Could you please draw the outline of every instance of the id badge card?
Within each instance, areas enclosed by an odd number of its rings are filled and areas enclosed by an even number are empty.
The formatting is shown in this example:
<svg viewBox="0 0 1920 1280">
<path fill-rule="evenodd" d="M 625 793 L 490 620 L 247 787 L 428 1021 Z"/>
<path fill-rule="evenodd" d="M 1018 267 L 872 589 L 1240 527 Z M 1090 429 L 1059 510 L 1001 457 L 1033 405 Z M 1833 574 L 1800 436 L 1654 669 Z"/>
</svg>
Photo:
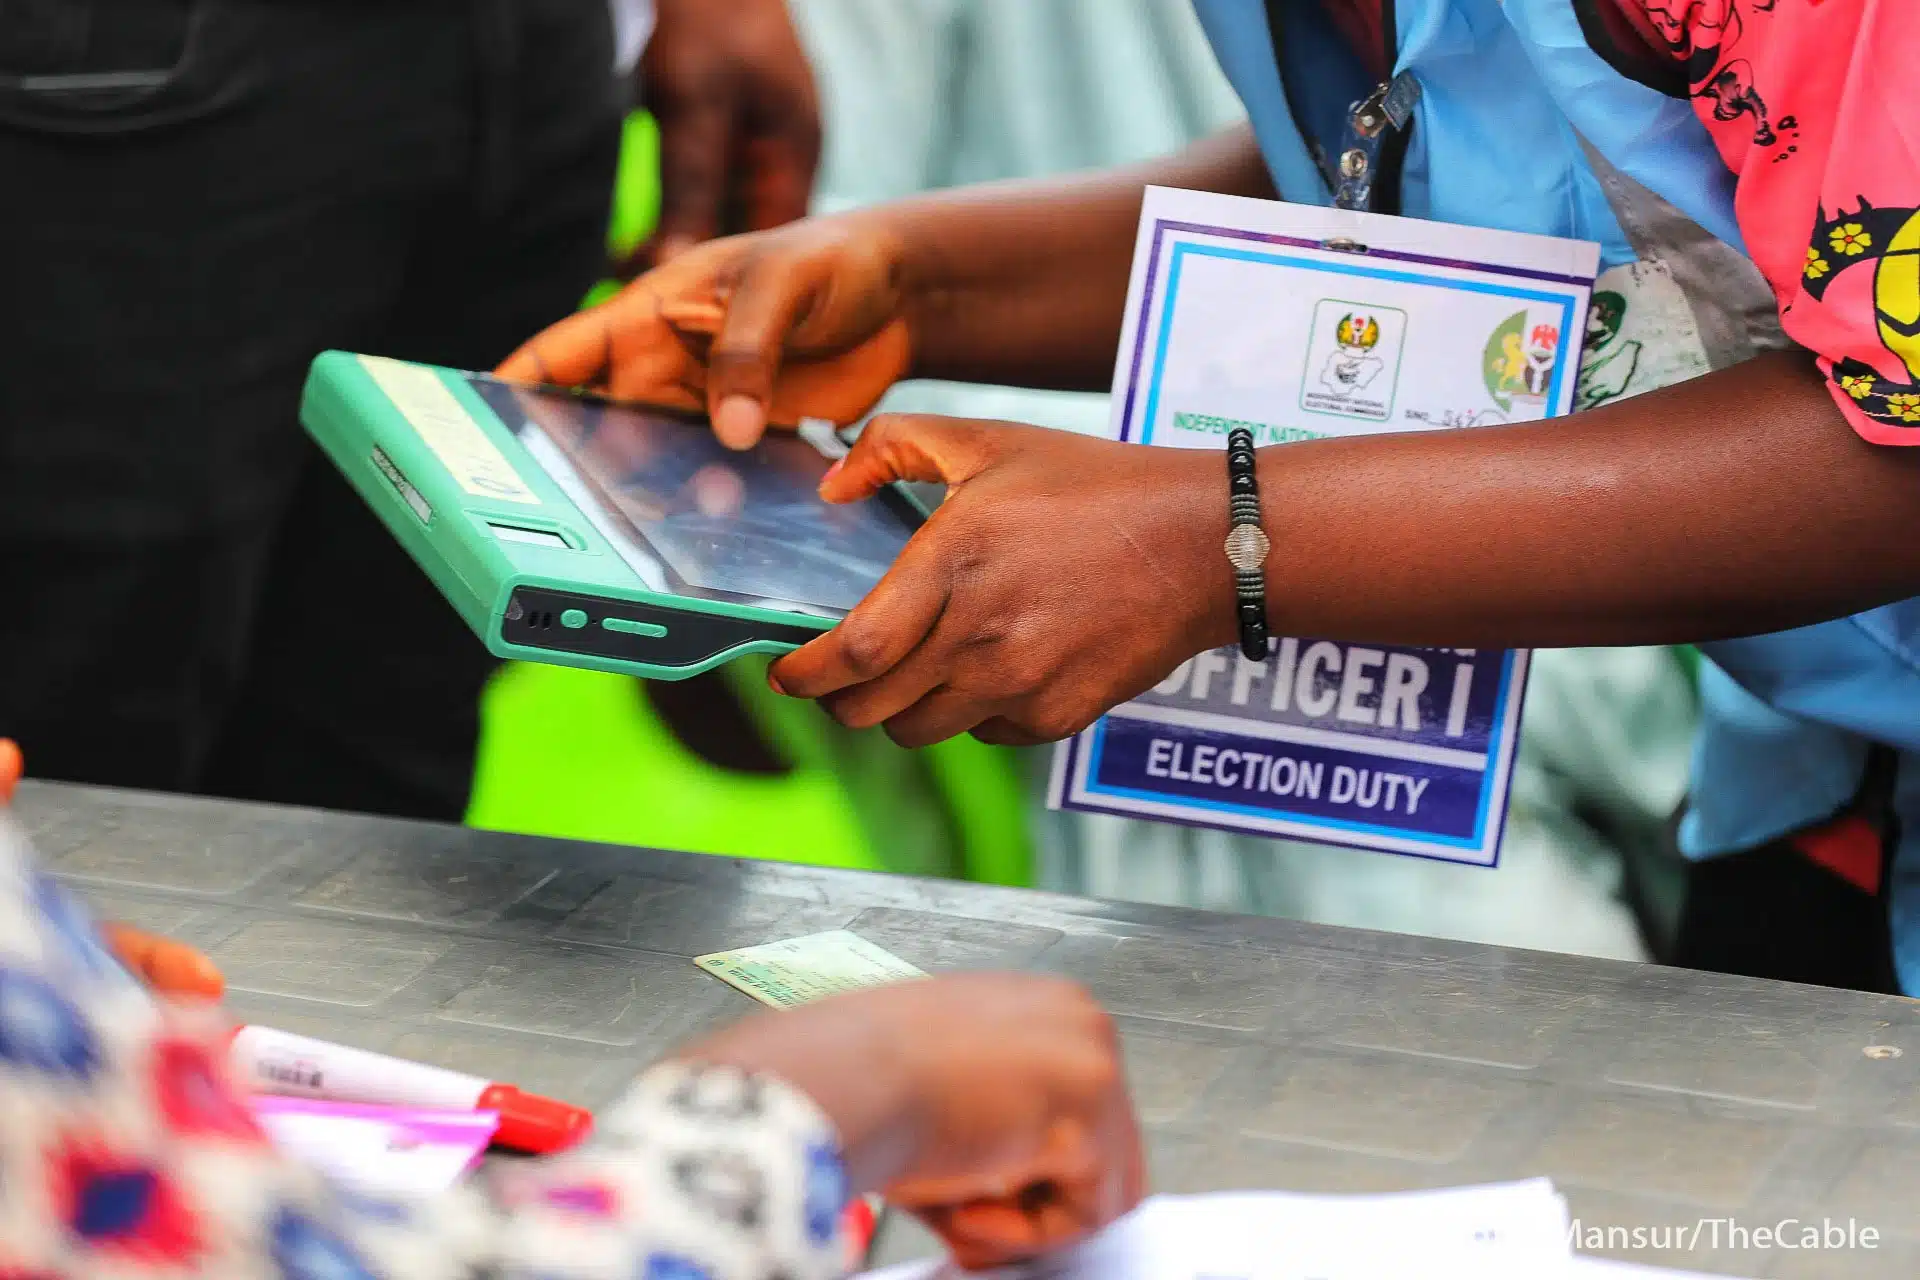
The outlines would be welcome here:
<svg viewBox="0 0 1920 1280">
<path fill-rule="evenodd" d="M 1152 446 L 1223 449 L 1230 428 L 1247 427 L 1260 447 L 1321 438 L 1525 422 L 1569 412 L 1574 400 L 1583 330 L 1600 251 L 1596 244 L 1280 202 L 1153 188 L 1145 196 L 1112 392 L 1111 437 Z M 1529 659 L 1525 651 L 1457 650 L 1280 636 L 1264 662 L 1247 661 L 1235 647 L 1203 653 L 1054 751 L 1049 803 L 1057 807 L 1490 866 L 1497 863 Z M 1220 589 L 1230 595 L 1233 580 L 1222 552 Z"/>
</svg>

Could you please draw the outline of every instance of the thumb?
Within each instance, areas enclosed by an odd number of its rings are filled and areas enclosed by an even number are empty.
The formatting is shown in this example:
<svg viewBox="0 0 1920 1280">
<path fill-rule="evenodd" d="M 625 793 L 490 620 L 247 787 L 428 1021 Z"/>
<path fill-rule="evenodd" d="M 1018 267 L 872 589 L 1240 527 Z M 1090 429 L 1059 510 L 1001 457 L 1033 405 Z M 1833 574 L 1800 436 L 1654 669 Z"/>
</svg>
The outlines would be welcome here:
<svg viewBox="0 0 1920 1280">
<path fill-rule="evenodd" d="M 955 487 L 974 477 L 990 462 L 994 452 L 994 424 L 923 414 L 881 414 L 872 419 L 846 457 L 827 473 L 820 486 L 821 498 L 834 503 L 852 503 L 869 497 L 891 482 L 940 483 Z"/>
<path fill-rule="evenodd" d="M 16 786 L 23 774 L 23 757 L 17 745 L 10 740 L 0 739 L 0 804 L 10 802 Z"/>
</svg>

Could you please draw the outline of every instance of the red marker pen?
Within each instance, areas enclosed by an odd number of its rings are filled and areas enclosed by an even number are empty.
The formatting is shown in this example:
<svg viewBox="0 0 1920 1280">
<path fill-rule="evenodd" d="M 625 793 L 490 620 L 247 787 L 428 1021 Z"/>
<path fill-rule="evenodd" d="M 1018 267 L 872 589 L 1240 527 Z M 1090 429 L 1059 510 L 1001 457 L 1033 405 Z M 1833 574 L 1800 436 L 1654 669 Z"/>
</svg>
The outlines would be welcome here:
<svg viewBox="0 0 1920 1280">
<path fill-rule="evenodd" d="M 440 1110 L 489 1111 L 500 1116 L 494 1144 L 532 1154 L 551 1154 L 573 1146 L 589 1133 L 593 1120 L 588 1110 L 502 1084 L 436 1067 L 257 1026 L 245 1026 L 232 1039 L 232 1060 L 244 1084 L 255 1093 L 322 1099 L 329 1101 Z"/>
</svg>

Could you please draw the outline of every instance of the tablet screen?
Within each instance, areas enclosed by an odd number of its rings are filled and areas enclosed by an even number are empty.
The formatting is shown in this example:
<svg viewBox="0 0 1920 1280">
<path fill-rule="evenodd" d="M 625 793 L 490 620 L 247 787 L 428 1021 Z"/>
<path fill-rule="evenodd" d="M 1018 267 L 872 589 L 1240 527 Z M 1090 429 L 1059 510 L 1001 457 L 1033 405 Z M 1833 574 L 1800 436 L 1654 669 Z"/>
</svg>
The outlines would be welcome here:
<svg viewBox="0 0 1920 1280">
<path fill-rule="evenodd" d="M 643 578 L 657 588 L 700 597 L 836 616 L 850 610 L 883 575 L 917 527 L 918 516 L 902 496 L 891 490 L 872 500 L 843 507 L 823 502 L 816 489 L 830 462 L 809 443 L 790 433 L 770 433 L 756 449 L 738 453 L 719 445 L 703 419 L 475 378 L 472 385 Z"/>
</svg>

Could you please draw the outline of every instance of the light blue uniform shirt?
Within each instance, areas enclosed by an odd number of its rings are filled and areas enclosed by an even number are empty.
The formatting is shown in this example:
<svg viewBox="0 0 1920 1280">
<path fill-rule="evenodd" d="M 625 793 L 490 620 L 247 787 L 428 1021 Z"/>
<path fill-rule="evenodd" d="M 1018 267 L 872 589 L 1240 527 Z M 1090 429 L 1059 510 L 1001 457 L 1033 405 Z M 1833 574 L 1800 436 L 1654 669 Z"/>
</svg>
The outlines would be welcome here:
<svg viewBox="0 0 1920 1280">
<path fill-rule="evenodd" d="M 1733 210 L 1733 179 L 1689 105 L 1619 75 L 1589 48 L 1568 0 L 1397 0 L 1397 72 L 1413 75 L 1421 89 L 1401 181 L 1401 213 L 1439 221 L 1594 240 L 1601 245 L 1603 269 L 1635 256 L 1580 146 L 1583 138 L 1615 168 L 1657 193 L 1730 246 L 1742 245 Z M 1903 832 L 1890 887 L 1896 963 L 1905 991 L 1920 994 L 1920 601 L 1909 601 L 1846 619 L 1784 633 L 1710 645 L 1703 673 L 1703 729 L 1695 755 L 1693 801 L 1680 838 L 1685 854 L 1702 857 L 1752 848 L 1830 817 L 1846 805 L 1861 783 L 1870 740 L 1900 750 L 1895 805 Z M 1308 138 L 1337 152 L 1345 109 L 1374 86 L 1325 20 L 1320 0 L 1291 0 L 1278 63 L 1264 5 L 1253 0 L 1193 0 L 1194 8 L 1247 111 L 1276 186 L 1289 201 L 1324 204 L 1332 199 Z"/>
</svg>

